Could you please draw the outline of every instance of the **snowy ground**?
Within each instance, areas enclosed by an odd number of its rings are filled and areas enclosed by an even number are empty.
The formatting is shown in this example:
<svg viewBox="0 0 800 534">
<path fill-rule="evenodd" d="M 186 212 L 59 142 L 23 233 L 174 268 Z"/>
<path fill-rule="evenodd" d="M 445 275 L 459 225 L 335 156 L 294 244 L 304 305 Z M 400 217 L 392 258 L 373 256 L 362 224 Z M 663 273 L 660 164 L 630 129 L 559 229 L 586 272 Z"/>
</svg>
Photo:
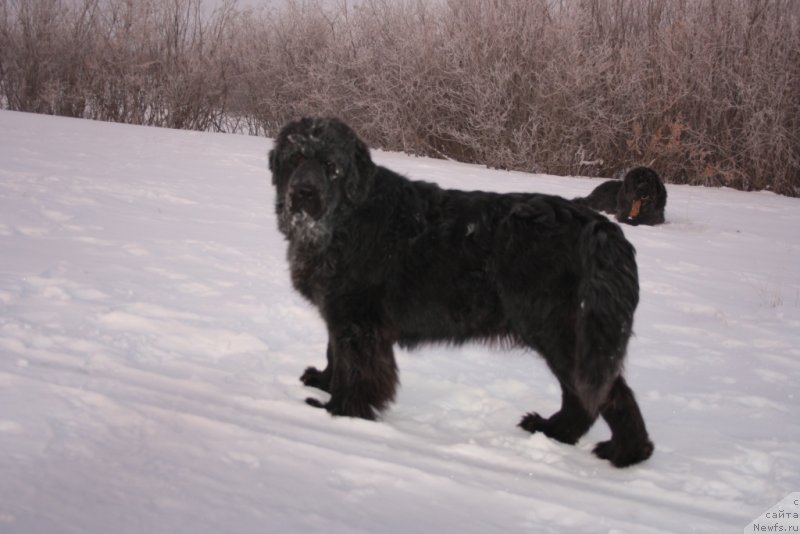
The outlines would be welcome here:
<svg viewBox="0 0 800 534">
<path fill-rule="evenodd" d="M 267 139 L 184 132 L 4 112 L 0 112 L 0 532 L 187 532 L 736 532 L 800 485 L 800 201 L 771 194 L 670 186 L 666 226 L 623 229 L 638 251 L 642 295 L 628 361 L 628 379 L 638 396 L 657 451 L 643 465 L 620 471 L 590 455 L 591 446 L 610 434 L 602 421 L 574 448 L 515 428 L 523 412 L 557 410 L 558 386 L 539 358 L 521 351 L 506 353 L 473 346 L 459 350 L 437 347 L 397 355 L 404 387 L 381 423 L 333 418 L 304 404 L 304 397 L 324 394 L 304 388 L 297 379 L 306 365 L 323 365 L 326 336 L 316 313 L 291 291 L 266 168 Z M 376 152 L 375 160 L 409 176 L 467 189 L 536 190 L 570 197 L 588 193 L 599 181 L 494 171 L 475 166 Z"/>
</svg>

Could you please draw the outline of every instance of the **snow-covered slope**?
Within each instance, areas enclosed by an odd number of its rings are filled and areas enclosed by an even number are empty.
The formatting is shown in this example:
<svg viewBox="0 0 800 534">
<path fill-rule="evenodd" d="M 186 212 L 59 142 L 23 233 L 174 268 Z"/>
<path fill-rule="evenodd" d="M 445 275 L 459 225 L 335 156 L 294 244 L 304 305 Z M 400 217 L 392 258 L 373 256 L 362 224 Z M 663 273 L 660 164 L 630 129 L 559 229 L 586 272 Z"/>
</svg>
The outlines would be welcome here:
<svg viewBox="0 0 800 534">
<path fill-rule="evenodd" d="M 290 288 L 282 240 L 276 230 L 266 160 L 270 142 L 262 138 L 183 132 L 4 112 L 0 112 L 0 532 L 640 532 L 735 532 L 800 485 L 800 200 L 768 194 L 669 186 L 668 225 L 623 229 L 638 251 L 642 296 L 626 367 L 657 448 L 653 458 L 640 466 L 620 471 L 590 455 L 592 444 L 609 436 L 602 421 L 574 448 L 515 427 L 525 411 L 555 412 L 560 399 L 556 382 L 537 355 L 472 346 L 459 349 L 432 347 L 413 353 L 397 352 L 403 389 L 381 423 L 335 418 L 304 405 L 303 398 L 323 393 L 304 388 L 297 379 L 307 364 L 323 365 L 326 337 L 319 317 Z M 588 193 L 599 181 L 495 171 L 476 166 L 376 152 L 375 160 L 409 176 L 465 189 L 533 190 L 571 197 Z"/>
</svg>

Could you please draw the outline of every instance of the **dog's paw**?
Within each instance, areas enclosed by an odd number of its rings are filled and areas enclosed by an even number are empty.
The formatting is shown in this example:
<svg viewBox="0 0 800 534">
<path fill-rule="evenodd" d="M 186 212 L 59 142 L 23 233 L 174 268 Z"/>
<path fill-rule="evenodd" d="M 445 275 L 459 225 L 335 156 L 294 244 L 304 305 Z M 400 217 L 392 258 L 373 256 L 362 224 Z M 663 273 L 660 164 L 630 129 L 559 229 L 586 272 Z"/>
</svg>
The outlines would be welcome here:
<svg viewBox="0 0 800 534">
<path fill-rule="evenodd" d="M 598 458 L 610 461 L 614 466 L 619 468 L 626 467 L 636 464 L 648 459 L 654 451 L 654 447 L 651 441 L 647 440 L 641 443 L 629 444 L 622 444 L 609 440 L 597 444 L 593 450 L 593 452 Z"/>
<path fill-rule="evenodd" d="M 325 372 L 320 371 L 314 367 L 308 367 L 300 378 L 300 380 L 304 385 L 325 391 L 329 391 L 329 378 Z"/>
<path fill-rule="evenodd" d="M 324 409 L 334 416 L 352 417 L 370 420 L 376 420 L 377 416 L 376 411 L 373 407 L 366 403 L 360 402 L 354 402 L 351 400 L 336 400 L 332 399 L 328 402 L 324 403 L 314 398 L 307 398 L 305 402 L 312 407 Z"/>
<path fill-rule="evenodd" d="M 317 399 L 309 397 L 310 398 L 306 398 L 305 403 L 313 407 L 322 409 L 326 409 L 326 404 L 321 402 Z"/>
<path fill-rule="evenodd" d="M 610 460 L 613 453 L 613 448 L 612 443 L 609 439 L 609 441 L 600 442 L 596 444 L 592 452 L 599 458 L 606 460 Z"/>
<path fill-rule="evenodd" d="M 531 412 L 524 416 L 518 425 L 521 428 L 532 433 L 541 432 L 545 432 L 548 421 L 535 412 Z"/>
<path fill-rule="evenodd" d="M 540 432 L 550 438 L 565 444 L 574 445 L 586 431 L 588 427 L 582 426 L 581 421 L 575 421 L 557 414 L 547 419 L 533 412 L 524 416 L 518 426 L 532 433 Z"/>
</svg>

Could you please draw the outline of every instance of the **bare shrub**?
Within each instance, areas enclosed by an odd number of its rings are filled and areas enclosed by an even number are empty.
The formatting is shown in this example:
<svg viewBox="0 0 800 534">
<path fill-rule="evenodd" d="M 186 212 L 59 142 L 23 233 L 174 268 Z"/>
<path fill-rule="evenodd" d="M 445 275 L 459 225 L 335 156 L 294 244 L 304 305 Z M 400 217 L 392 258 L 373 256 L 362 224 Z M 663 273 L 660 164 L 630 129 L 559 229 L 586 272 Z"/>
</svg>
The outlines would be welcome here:
<svg viewBox="0 0 800 534">
<path fill-rule="evenodd" d="M 273 135 L 285 121 L 306 114 L 333 114 L 351 123 L 371 144 L 388 149 L 486 164 L 493 167 L 554 173 L 606 176 L 633 164 L 650 164 L 671 182 L 770 190 L 800 196 L 800 1 L 787 0 L 362 0 L 354 4 L 344 0 L 288 0 L 278 8 L 255 10 L 224 1 L 212 12 L 197 0 L 0 0 L 0 92 L 8 108 L 162 126 Z"/>
<path fill-rule="evenodd" d="M 662 0 L 501 1 L 455 0 L 440 2 L 366 0 L 353 7 L 345 3 L 289 2 L 286 8 L 250 23 L 244 74 L 249 99 L 264 133 L 273 134 L 284 120 L 304 114 L 334 113 L 354 124 L 372 143 L 387 148 L 508 168 L 567 174 L 604 175 L 640 162 L 655 166 L 671 182 L 731 186 L 744 189 L 771 189 L 791 196 L 800 193 L 799 148 L 800 74 L 800 4 L 789 0 L 733 0 L 729 2 Z"/>
<path fill-rule="evenodd" d="M 0 16 L 0 87 L 10 109 L 179 128 L 212 129 L 221 125 L 225 111 L 232 63 L 228 54 L 232 51 L 233 23 L 236 16 L 234 1 L 224 2 L 208 16 L 201 15 L 200 0 L 1 0 Z"/>
<path fill-rule="evenodd" d="M 81 116 L 85 105 L 82 85 L 85 80 L 80 67 L 92 54 L 91 29 L 96 3 L 88 2 L 81 6 L 71 6 L 57 0 L 3 0 L 0 4 L 0 87 L 9 108 L 32 112 Z"/>
<path fill-rule="evenodd" d="M 95 106 L 94 111 L 99 119 L 190 129 L 220 129 L 226 109 L 229 80 L 233 66 L 230 55 L 233 37 L 232 23 L 236 16 L 233 2 L 225 2 L 208 17 L 202 16 L 200 2 L 196 0 L 107 0 L 103 6 L 99 53 L 91 67 L 94 84 L 91 91 Z"/>
</svg>

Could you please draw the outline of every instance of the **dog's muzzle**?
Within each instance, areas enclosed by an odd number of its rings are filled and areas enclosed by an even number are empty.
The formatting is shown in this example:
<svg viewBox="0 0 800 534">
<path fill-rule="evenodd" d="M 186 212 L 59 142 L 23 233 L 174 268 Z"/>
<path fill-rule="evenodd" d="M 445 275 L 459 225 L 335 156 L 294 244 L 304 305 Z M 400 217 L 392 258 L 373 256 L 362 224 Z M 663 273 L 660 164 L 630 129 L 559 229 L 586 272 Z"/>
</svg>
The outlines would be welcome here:
<svg viewBox="0 0 800 534">
<path fill-rule="evenodd" d="M 639 215 L 641 210 L 642 204 L 642 200 L 640 199 L 636 199 L 633 203 L 629 214 L 629 218 L 632 219 L 636 219 Z"/>
<path fill-rule="evenodd" d="M 325 177 L 324 172 L 320 165 L 315 162 L 304 162 L 295 171 L 290 182 L 287 198 L 289 210 L 293 214 L 305 213 L 315 220 L 319 220 L 324 211 L 323 190 L 325 186 Z"/>
<path fill-rule="evenodd" d="M 289 193 L 289 205 L 290 211 L 294 214 L 305 213 L 317 220 L 321 217 L 323 210 L 322 202 L 318 190 L 312 187 L 305 185 L 301 185 L 297 187 L 292 187 Z"/>
</svg>

